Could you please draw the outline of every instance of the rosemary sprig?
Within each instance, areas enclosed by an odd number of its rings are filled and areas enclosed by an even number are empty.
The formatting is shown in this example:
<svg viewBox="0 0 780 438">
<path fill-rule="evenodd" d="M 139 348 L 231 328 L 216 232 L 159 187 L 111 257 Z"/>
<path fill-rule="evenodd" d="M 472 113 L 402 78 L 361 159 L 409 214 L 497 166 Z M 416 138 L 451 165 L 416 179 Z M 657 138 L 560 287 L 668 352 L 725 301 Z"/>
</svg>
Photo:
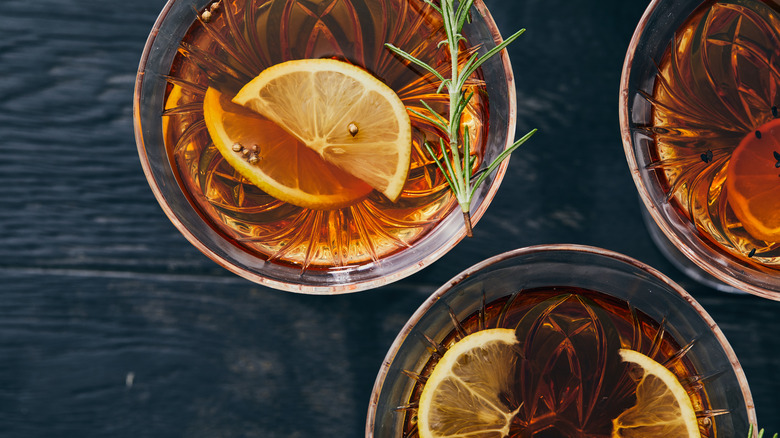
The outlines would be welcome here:
<svg viewBox="0 0 780 438">
<path fill-rule="evenodd" d="M 754 426 L 755 425 L 751 424 L 749 429 L 748 438 L 752 438 L 753 436 Z M 764 432 L 764 431 L 765 430 L 761 429 L 758 434 L 758 438 L 763 438 Z M 772 438 L 778 438 L 778 433 L 775 433 Z"/>
<path fill-rule="evenodd" d="M 449 48 L 451 63 L 451 76 L 446 78 L 434 68 L 403 50 L 389 43 L 384 46 L 405 60 L 424 69 L 432 74 L 441 82 L 437 92 L 447 89 L 449 96 L 449 120 L 437 113 L 423 100 L 422 104 L 433 116 L 410 110 L 415 114 L 445 132 L 448 139 L 439 138 L 439 143 L 442 159 L 437 155 L 432 145 L 426 141 L 425 147 L 443 174 L 454 193 L 463 213 L 467 234 L 470 238 L 473 234 L 470 214 L 470 207 L 472 199 L 478 188 L 493 171 L 516 149 L 530 138 L 537 130 L 532 130 L 500 154 L 489 165 L 472 175 L 473 161 L 468 126 L 461 135 L 460 128 L 462 115 L 474 93 L 464 94 L 464 88 L 467 80 L 481 65 L 524 33 L 525 29 L 519 30 L 501 43 L 480 56 L 476 52 L 460 67 L 459 62 L 459 42 L 466 39 L 461 34 L 464 24 L 470 20 L 470 10 L 474 0 L 462 0 L 455 7 L 455 0 L 441 0 L 440 5 L 434 4 L 433 0 L 424 1 L 442 16 L 446 39 L 439 43 L 439 47 L 445 45 Z"/>
</svg>

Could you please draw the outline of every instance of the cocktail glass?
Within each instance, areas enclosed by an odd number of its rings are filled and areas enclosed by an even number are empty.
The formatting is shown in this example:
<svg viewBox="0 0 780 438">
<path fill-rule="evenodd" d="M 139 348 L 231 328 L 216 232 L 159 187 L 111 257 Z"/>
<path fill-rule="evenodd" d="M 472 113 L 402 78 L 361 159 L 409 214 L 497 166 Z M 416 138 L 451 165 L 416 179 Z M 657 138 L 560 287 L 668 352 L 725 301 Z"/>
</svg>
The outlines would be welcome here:
<svg viewBox="0 0 780 438">
<path fill-rule="evenodd" d="M 380 286 L 407 276 L 435 261 L 455 246 L 466 235 L 461 213 L 455 209 L 439 220 L 435 227 L 408 247 L 365 263 L 310 269 L 288 263 L 277 263 L 249 253 L 227 239 L 204 220 L 204 214 L 193 206 L 179 183 L 165 147 L 161 114 L 169 83 L 166 79 L 183 37 L 200 13 L 211 4 L 213 0 L 169 0 L 152 29 L 142 56 L 136 83 L 134 102 L 134 119 L 136 140 L 143 169 L 156 198 L 171 221 L 188 240 L 207 256 L 230 271 L 255 282 L 287 291 L 316 294 L 330 294 L 357 291 Z M 489 163 L 512 143 L 515 131 L 515 89 L 512 70 L 507 55 L 504 51 L 483 65 L 482 71 L 485 81 L 490 116 L 483 162 Z M 466 38 L 483 53 L 503 41 L 483 1 L 477 0 L 474 4 L 471 23 L 464 28 Z M 308 23 L 306 29 L 319 33 L 315 44 L 353 45 L 354 41 L 341 41 L 357 34 L 381 35 L 386 29 L 371 28 L 345 35 L 342 29 L 328 29 L 329 21 L 314 17 L 314 24 Z M 487 180 L 475 195 L 470 214 L 474 223 L 483 215 L 499 186 L 507 165 L 505 161 Z M 336 2 L 321 0 L 298 5 L 306 9 L 307 20 L 311 21 L 311 15 L 326 14 L 333 8 L 359 14 L 368 8 L 363 0 Z M 296 0 L 271 0 L 263 4 L 262 8 L 273 8 L 275 4 L 286 1 L 285 11 L 297 6 Z M 393 22 L 382 17 L 373 17 L 374 23 Z M 282 22 L 281 29 L 302 24 Z"/>
<path fill-rule="evenodd" d="M 746 435 L 750 424 L 755 424 L 756 418 L 751 395 L 743 370 L 721 330 L 706 312 L 686 291 L 655 269 L 626 256 L 598 248 L 573 245 L 544 245 L 510 251 L 477 264 L 458 275 L 431 295 L 404 326 L 390 348 L 378 374 L 370 400 L 366 430 L 366 437 L 402 437 L 408 420 L 407 414 L 415 415 L 413 392 L 420 389 L 418 381 L 426 372 L 426 364 L 442 345 L 453 341 L 447 336 L 457 329 L 453 322 L 485 315 L 485 304 L 534 289 L 556 287 L 563 291 L 569 288 L 590 289 L 627 302 L 637 313 L 646 315 L 663 326 L 665 336 L 670 336 L 682 350 L 688 349 L 683 356 L 695 369 L 696 376 L 688 380 L 702 385 L 708 407 L 697 412 L 700 424 L 722 437 L 738 437 Z"/>
<path fill-rule="evenodd" d="M 751 260 L 749 256 L 737 257 L 715 242 L 729 240 L 721 236 L 717 237 L 705 230 L 712 230 L 717 227 L 694 224 L 669 192 L 669 184 L 663 170 L 658 165 L 658 158 L 653 152 L 655 143 L 653 127 L 654 108 L 647 96 L 653 96 L 655 87 L 659 84 L 658 67 L 674 38 L 683 36 L 676 33 L 690 15 L 705 2 L 698 0 L 652 0 L 647 8 L 636 29 L 627 52 L 623 69 L 620 90 L 620 122 L 622 139 L 629 167 L 645 208 L 643 214 L 648 229 L 654 241 L 668 259 L 690 277 L 715 289 L 731 292 L 745 292 L 780 301 L 780 270 Z M 701 151 L 701 161 L 697 165 L 707 164 L 713 161 L 712 151 L 702 150 L 692 154 L 694 163 Z M 777 249 L 769 249 L 765 257 L 776 257 Z M 712 113 L 707 116 L 708 122 L 715 123 L 717 116 Z M 733 147 L 737 147 L 741 138 L 735 138 Z M 753 131 L 747 128 L 744 135 L 753 135 Z M 730 215 L 727 210 L 721 209 L 723 216 Z M 723 179 L 724 170 L 715 179 Z M 725 196 L 725 188 L 718 196 Z M 757 66 L 762 61 L 753 59 Z M 748 254 L 750 249 L 745 249 L 743 254 Z"/>
</svg>

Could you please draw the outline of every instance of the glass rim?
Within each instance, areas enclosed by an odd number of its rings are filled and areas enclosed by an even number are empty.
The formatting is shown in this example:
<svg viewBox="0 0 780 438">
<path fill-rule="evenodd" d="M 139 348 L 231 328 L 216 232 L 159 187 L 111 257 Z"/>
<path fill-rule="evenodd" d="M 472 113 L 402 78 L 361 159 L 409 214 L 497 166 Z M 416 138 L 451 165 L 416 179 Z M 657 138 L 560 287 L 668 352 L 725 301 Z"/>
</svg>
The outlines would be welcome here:
<svg viewBox="0 0 780 438">
<path fill-rule="evenodd" d="M 631 127 L 631 111 L 630 104 L 631 92 L 629 84 L 637 49 L 650 21 L 659 5 L 666 3 L 669 0 L 652 0 L 644 12 L 633 34 L 626 53 L 621 75 L 619 97 L 619 124 L 624 151 L 631 175 L 643 204 L 652 219 L 664 235 L 684 256 L 698 267 L 724 284 L 760 297 L 780 301 L 780 279 L 746 264 L 737 262 L 733 256 L 717 251 L 697 233 L 689 232 L 683 233 L 679 227 L 674 227 L 671 220 L 663 214 L 660 207 L 661 201 L 655 199 L 648 189 L 647 184 L 642 177 L 644 170 L 639 168 Z M 707 260 L 724 260 L 727 265 L 740 267 L 726 271 L 718 264 Z M 762 279 L 763 286 L 755 283 L 758 278 Z M 697 0 L 697 6 L 703 2 Z"/>
<path fill-rule="evenodd" d="M 745 373 L 725 335 L 709 314 L 691 295 L 675 282 L 655 268 L 626 255 L 610 250 L 586 245 L 572 244 L 546 244 L 515 249 L 497 255 L 475 264 L 458 274 L 431 294 L 409 318 L 397 335 L 384 358 L 371 393 L 365 431 L 366 437 L 373 437 L 376 415 L 376 410 L 385 379 L 398 352 L 411 332 L 423 316 L 448 292 L 461 283 L 484 269 L 505 261 L 518 257 L 542 253 L 575 253 L 606 258 L 630 266 L 646 273 L 668 286 L 668 292 L 676 294 L 690 305 L 708 326 L 726 356 L 739 384 L 741 393 L 744 398 L 748 421 L 752 424 L 757 424 L 755 408 Z"/>
<path fill-rule="evenodd" d="M 160 186 L 160 182 L 154 176 L 147 153 L 140 113 L 142 109 L 141 99 L 147 63 L 152 55 L 152 49 L 162 26 L 175 4 L 180 3 L 186 0 L 168 0 L 156 20 L 147 38 L 139 64 L 134 87 L 133 106 L 134 133 L 139 156 L 144 174 L 155 198 L 168 218 L 177 230 L 194 246 L 207 257 L 232 273 L 258 284 L 289 292 L 318 295 L 351 293 L 375 288 L 394 282 L 411 275 L 432 264 L 457 245 L 466 235 L 465 225 L 461 225 L 446 241 L 419 260 L 394 271 L 359 281 L 318 286 L 310 284 L 286 282 L 266 277 L 258 272 L 248 270 L 238 266 L 229 259 L 218 254 L 188 229 L 168 202 Z M 493 59 L 500 60 L 506 80 L 507 120 L 505 132 L 507 141 L 502 150 L 508 149 L 514 142 L 516 126 L 516 90 L 514 76 L 507 50 L 503 50 Z M 470 214 L 472 225 L 476 226 L 494 198 L 506 172 L 511 157 L 507 157 L 494 171 L 491 183 L 487 188 L 483 199 Z M 475 0 L 473 5 L 479 13 L 495 44 L 499 45 L 503 40 L 495 21 L 482 0 Z M 443 222 L 454 215 L 461 216 L 460 210 L 456 208 L 439 222 Z M 429 237 L 434 230 L 413 245 L 418 245 Z"/>
</svg>

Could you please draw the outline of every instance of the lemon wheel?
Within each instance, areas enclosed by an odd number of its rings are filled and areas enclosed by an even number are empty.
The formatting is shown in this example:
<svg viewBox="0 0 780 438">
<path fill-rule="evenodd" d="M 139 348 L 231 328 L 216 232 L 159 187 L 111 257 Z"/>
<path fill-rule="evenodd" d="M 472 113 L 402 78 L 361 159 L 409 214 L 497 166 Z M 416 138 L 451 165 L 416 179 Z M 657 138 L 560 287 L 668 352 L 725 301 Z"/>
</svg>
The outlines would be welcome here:
<svg viewBox="0 0 780 438">
<path fill-rule="evenodd" d="M 339 168 L 322 160 L 317 154 L 270 120 L 231 102 L 229 98 L 213 88 L 208 88 L 204 100 L 204 117 L 211 139 L 226 161 L 242 176 L 259 188 L 275 198 L 298 206 L 315 209 L 331 209 L 340 208 L 359 201 L 373 190 L 370 186 Z"/>
<path fill-rule="evenodd" d="M 612 438 L 668 438 L 672 437 L 689 438 L 700 438 L 697 419 L 690 397 L 672 372 L 649 357 L 633 350 L 621 349 L 619 353 L 623 361 L 631 363 L 641 369 L 642 373 L 636 392 L 637 403 L 619 415 L 613 422 Z"/>
<path fill-rule="evenodd" d="M 509 391 L 511 372 L 515 365 L 517 356 L 512 347 L 517 343 L 514 330 L 497 328 L 479 331 L 465 337 L 452 346 L 435 366 L 424 387 L 419 401 L 418 420 L 418 430 L 421 438 L 434 438 L 476 436 L 507 436 L 512 418 L 517 412 L 510 411 L 500 400 L 500 394 Z"/>
<path fill-rule="evenodd" d="M 306 59 L 285 62 L 268 68 L 242 88 L 234 98 L 233 102 L 259 113 L 275 123 L 324 160 L 366 183 L 393 201 L 397 199 L 405 183 L 409 171 L 411 148 L 411 126 L 409 117 L 402 102 L 392 90 L 365 70 L 345 62 L 329 59 Z"/>
</svg>

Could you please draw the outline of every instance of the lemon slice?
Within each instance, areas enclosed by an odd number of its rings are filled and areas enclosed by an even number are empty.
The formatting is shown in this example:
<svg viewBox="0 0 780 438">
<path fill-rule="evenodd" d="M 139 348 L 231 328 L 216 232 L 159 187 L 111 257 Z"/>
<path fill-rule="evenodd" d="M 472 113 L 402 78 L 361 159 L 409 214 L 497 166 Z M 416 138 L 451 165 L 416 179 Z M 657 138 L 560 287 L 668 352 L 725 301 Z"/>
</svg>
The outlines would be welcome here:
<svg viewBox="0 0 780 438">
<path fill-rule="evenodd" d="M 335 166 L 324 161 L 313 151 L 282 129 L 275 123 L 257 114 L 231 102 L 229 98 L 213 88 L 208 88 L 204 98 L 204 117 L 210 137 L 226 161 L 247 180 L 275 198 L 298 206 L 316 209 L 331 209 L 344 207 L 362 199 L 373 190 L 370 186 Z"/>
<path fill-rule="evenodd" d="M 613 422 L 612 438 L 652 438 L 656 437 L 669 438 L 673 437 L 700 438 L 697 419 L 691 400 L 686 391 L 673 373 L 656 361 L 636 351 L 625 349 L 620 349 L 619 353 L 623 361 L 632 363 L 640 367 L 643 372 L 636 391 L 637 404 L 619 415 Z"/>
<path fill-rule="evenodd" d="M 306 59 L 289 61 L 269 67 L 242 88 L 232 101 L 265 116 L 293 136 L 323 159 L 366 183 L 393 201 L 397 199 L 406 181 L 409 170 L 411 147 L 411 126 L 409 117 L 401 100 L 390 88 L 364 70 L 348 63 L 330 59 Z"/>
<path fill-rule="evenodd" d="M 510 392 L 510 380 L 517 356 L 511 347 L 518 342 L 512 329 L 487 329 L 467 336 L 452 346 L 435 366 L 424 387 L 419 401 L 418 418 L 418 430 L 421 438 L 432 438 L 474 436 L 508 436 L 511 421 L 517 411 L 510 411 L 500 399 L 500 395 Z"/>
</svg>

